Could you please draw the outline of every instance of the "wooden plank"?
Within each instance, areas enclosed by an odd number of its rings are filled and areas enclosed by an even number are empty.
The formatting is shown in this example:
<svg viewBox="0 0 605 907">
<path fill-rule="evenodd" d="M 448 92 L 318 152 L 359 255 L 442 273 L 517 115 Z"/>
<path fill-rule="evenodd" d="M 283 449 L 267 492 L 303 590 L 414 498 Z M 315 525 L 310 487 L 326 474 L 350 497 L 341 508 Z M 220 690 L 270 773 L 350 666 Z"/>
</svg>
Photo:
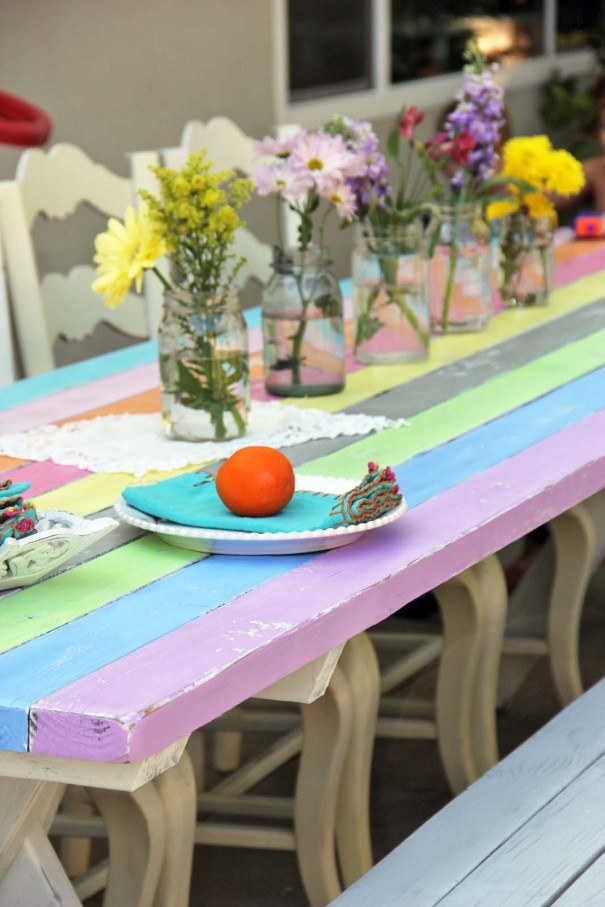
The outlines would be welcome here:
<svg viewBox="0 0 605 907">
<path fill-rule="evenodd" d="M 52 580 L 40 587 L 36 608 L 45 611 L 43 626 L 56 628 L 0 655 L 0 749 L 20 751 L 27 747 L 29 707 L 31 703 L 161 637 L 252 589 L 259 587 L 282 572 L 304 564 L 306 556 L 206 558 L 196 553 L 170 547 L 159 541 L 145 538 L 112 554 L 122 553 L 128 582 L 136 590 L 117 598 L 113 588 L 103 589 L 103 576 L 113 576 L 112 570 L 98 566 L 112 557 L 108 555 L 56 579 L 58 594 L 80 570 L 87 573 L 86 580 L 70 588 L 69 603 L 74 612 L 82 609 L 83 616 L 67 623 L 65 607 L 56 615 L 43 590 Z M 162 581 L 147 585 L 136 559 L 128 556 L 128 549 L 147 542 L 150 563 L 157 562 L 156 572 L 167 573 L 167 564 L 173 570 L 186 565 L 181 571 L 163 577 Z M 18 614 L 14 596 L 2 604 Z M 96 584 L 87 568 L 98 567 Z M 8 623 L 14 637 L 19 629 L 13 629 L 14 616 Z M 124 588 L 125 580 L 120 576 L 115 582 Z M 26 621 L 23 633 L 33 632 Z M 40 632 L 41 617 L 34 632 Z"/>
<path fill-rule="evenodd" d="M 104 510 L 113 505 L 127 485 L 148 484 L 192 470 L 192 466 L 180 469 L 168 471 L 150 471 L 143 477 L 136 477 L 126 473 L 100 473 L 88 475 L 69 484 L 38 496 L 35 502 L 40 509 L 56 509 L 65 510 L 85 516 L 89 516 Z"/>
<path fill-rule="evenodd" d="M 500 879 L 505 890 L 515 880 L 520 860 L 520 873 L 527 865 L 523 850 L 532 844 L 522 836 L 528 817 L 538 816 L 563 789 L 572 786 L 605 752 L 605 727 L 601 719 L 605 705 L 605 681 L 601 681 L 433 817 L 334 902 L 334 907 L 398 907 L 429 907 L 436 904 L 464 903 L 464 907 L 496 907 L 500 904 L 547 904 L 550 900 L 531 900 L 533 892 L 503 901 L 490 889 L 472 893 L 466 900 L 450 901 L 449 894 L 473 873 L 501 847 L 518 835 L 514 863 L 508 862 L 507 878 Z M 570 832 L 582 839 L 582 823 L 566 829 L 555 820 L 548 832 L 567 836 Z M 565 848 L 555 836 L 555 846 L 550 838 L 551 858 L 556 855 L 563 864 L 566 858 Z M 601 802 L 594 796 L 595 806 L 591 824 L 593 828 L 603 823 Z M 534 867 L 534 881 L 540 868 Z"/>
<path fill-rule="evenodd" d="M 605 856 L 600 856 L 597 860 L 584 870 L 582 874 L 553 903 L 558 907 L 602 907 L 605 889 Z"/>
<path fill-rule="evenodd" d="M 3 389 L 0 395 L 0 410 L 8 410 L 26 403 L 32 402 L 90 382 L 94 382 L 117 375 L 127 370 L 136 370 L 142 366 L 152 365 L 157 358 L 157 345 L 152 341 L 138 344 L 56 369 L 51 372 L 23 379 Z"/>
<path fill-rule="evenodd" d="M 536 394 L 517 382 L 517 371 L 502 377 L 511 381 L 512 390 L 506 380 L 490 382 L 416 416 L 407 427 L 389 428 L 350 444 L 344 449 L 300 467 L 298 472 L 353 478 L 362 475 L 370 460 L 392 465 L 402 461 L 402 453 L 411 458 L 423 454 L 423 464 L 429 456 L 436 465 L 441 458 L 449 460 L 455 450 L 467 451 L 475 461 L 474 473 L 496 462 L 475 444 L 497 434 L 502 445 L 508 445 L 506 454 L 502 446 L 502 459 L 604 406 L 605 395 L 605 368 L 598 368 L 547 393 L 548 381 L 544 382 L 544 395 L 535 400 Z M 410 495 L 410 480 L 398 473 L 405 496 Z M 602 349 L 593 361 L 598 366 L 605 353 Z M 524 405 L 519 395 L 524 395 L 528 402 Z M 513 430 L 516 436 L 508 438 L 508 432 Z"/>
<path fill-rule="evenodd" d="M 31 748 L 35 752 L 93 758 L 87 729 L 103 715 L 106 738 L 113 737 L 113 759 L 141 758 L 157 746 L 222 714 L 241 700 L 242 686 L 251 695 L 317 656 L 393 613 L 402 605 L 602 488 L 605 462 L 605 412 L 601 412 L 544 441 L 412 510 L 402 520 L 371 534 L 348 548 L 334 549 L 231 602 L 229 609 L 219 609 L 33 705 L 32 712 L 36 725 Z M 63 738 L 55 737 L 56 712 L 62 714 Z M 129 729 L 122 726 L 127 712 Z M 161 663 L 166 671 L 154 670 Z"/>
<path fill-rule="evenodd" d="M 27 587 L 4 599 L 0 613 L 0 653 L 5 653 L 97 609 L 204 557 L 198 553 L 165 545 L 156 537 L 146 536 L 76 568 L 65 574 L 49 578 L 46 582 Z M 24 655 L 24 661 L 30 656 Z"/>
<path fill-rule="evenodd" d="M 505 839 L 489 858 L 468 875 L 439 903 L 446 907 L 509 907 L 513 904 L 523 907 L 541 907 L 552 902 L 563 889 L 602 853 L 605 839 L 605 757 L 604 755 L 568 784 L 553 798 L 548 800 L 538 812 L 529 811 L 526 819 L 514 833 Z M 592 718 L 593 726 L 602 722 L 605 706 L 605 697 L 598 712 L 593 709 Z M 542 754 L 543 763 L 547 765 L 554 755 L 545 748 Z M 517 753 L 516 770 L 523 771 L 519 764 L 523 758 L 523 746 Z M 500 820 L 499 809 L 494 809 L 492 815 L 496 827 Z M 532 768 L 538 777 L 544 769 L 533 762 Z M 560 726 L 560 736 L 568 732 L 564 719 Z M 496 806 L 493 798 L 490 802 L 492 809 Z"/>
<path fill-rule="evenodd" d="M 125 372 L 120 372 L 88 383 L 66 388 L 55 393 L 40 394 L 30 401 L 21 403 L 13 408 L 0 410 L 0 430 L 4 433 L 25 431 L 48 423 L 50 414 L 53 421 L 72 418 L 94 407 L 103 405 L 133 394 L 156 388 L 159 382 L 158 364 L 156 360 L 150 363 Z M 57 372 L 50 372 L 41 377 L 53 376 Z"/>
<path fill-rule="evenodd" d="M 26 495 L 32 498 L 36 496 L 61 487 L 78 479 L 92 474 L 88 471 L 76 467 L 59 465 L 49 460 L 22 464 L 17 470 L 10 470 L 6 473 L 0 473 L 0 478 L 10 477 L 14 482 L 28 481 L 32 484 Z"/>
</svg>

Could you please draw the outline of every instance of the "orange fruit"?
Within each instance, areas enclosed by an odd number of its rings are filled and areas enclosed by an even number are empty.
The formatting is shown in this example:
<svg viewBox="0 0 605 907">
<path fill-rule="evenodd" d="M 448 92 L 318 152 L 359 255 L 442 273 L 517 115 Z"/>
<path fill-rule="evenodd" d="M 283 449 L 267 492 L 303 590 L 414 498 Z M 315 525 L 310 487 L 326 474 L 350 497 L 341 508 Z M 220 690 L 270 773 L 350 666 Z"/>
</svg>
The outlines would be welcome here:
<svg viewBox="0 0 605 907">
<path fill-rule="evenodd" d="M 222 502 L 236 515 L 257 517 L 270 516 L 282 510 L 288 503 L 294 494 L 295 480 L 293 468 L 288 458 L 279 450 L 265 446 L 250 446 L 238 450 L 221 465 L 216 475 L 216 490 Z"/>
</svg>

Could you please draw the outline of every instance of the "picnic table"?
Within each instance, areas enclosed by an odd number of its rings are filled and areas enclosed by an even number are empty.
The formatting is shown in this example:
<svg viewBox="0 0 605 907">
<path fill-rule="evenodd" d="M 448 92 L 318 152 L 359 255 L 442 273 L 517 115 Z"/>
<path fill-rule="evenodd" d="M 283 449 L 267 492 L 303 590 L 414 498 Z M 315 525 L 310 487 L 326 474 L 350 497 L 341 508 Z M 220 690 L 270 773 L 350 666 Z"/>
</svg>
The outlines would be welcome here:
<svg viewBox="0 0 605 907">
<path fill-rule="evenodd" d="M 3 593 L 0 604 L 0 904 L 79 903 L 48 841 L 47 830 L 67 783 L 90 787 L 116 841 L 123 827 L 144 829 L 149 839 L 137 865 L 132 857 L 133 834 L 124 835 L 112 858 L 111 904 L 150 904 L 157 888 L 158 904 L 187 904 L 187 855 L 193 844 L 192 774 L 183 750 L 190 734 L 257 693 L 309 703 L 305 728 L 310 746 L 336 766 L 335 743 L 316 731 L 338 714 L 338 692 L 321 697 L 331 676 L 337 676 L 340 648 L 409 602 L 490 557 L 496 551 L 605 488 L 605 243 L 565 242 L 558 249 L 557 289 L 547 307 L 499 312 L 483 333 L 435 338 L 429 360 L 415 364 L 363 367 L 350 359 L 345 391 L 335 396 L 295 401 L 297 406 L 409 419 L 409 423 L 363 437 L 310 441 L 286 451 L 301 474 L 361 479 L 370 460 L 393 467 L 410 509 L 398 521 L 363 535 L 351 545 L 321 552 L 264 556 L 206 555 L 173 545 L 124 525 L 35 585 Z M 12 384 L 0 391 L 0 436 L 105 414 L 159 412 L 157 349 L 146 343 Z M 134 479 L 126 472 L 94 472 L 77 466 L 0 455 L 1 478 L 31 481 L 30 495 L 41 510 L 61 509 L 85 516 L 109 516 L 125 485 L 162 478 L 156 472 Z M 253 397 L 263 400 L 259 315 L 247 312 L 252 350 Z M 325 815 L 309 806 L 299 828 L 325 836 Z M 120 789 L 132 792 L 126 825 L 120 815 Z M 182 856 L 172 864 L 167 839 Z M 328 888 L 338 878 L 332 866 Z M 345 669 L 344 685 L 353 683 Z"/>
</svg>

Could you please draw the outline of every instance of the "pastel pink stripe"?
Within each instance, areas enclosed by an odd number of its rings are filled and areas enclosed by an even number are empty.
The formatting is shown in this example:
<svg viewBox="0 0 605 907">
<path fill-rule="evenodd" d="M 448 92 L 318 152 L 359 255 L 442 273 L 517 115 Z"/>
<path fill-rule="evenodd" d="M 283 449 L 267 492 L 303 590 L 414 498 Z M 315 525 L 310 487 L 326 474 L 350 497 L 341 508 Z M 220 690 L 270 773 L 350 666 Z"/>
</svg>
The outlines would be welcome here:
<svg viewBox="0 0 605 907">
<path fill-rule="evenodd" d="M 602 247 L 601 249 L 594 249 L 587 253 L 570 260 L 558 263 L 556 269 L 556 283 L 557 287 L 562 287 L 598 270 L 605 267 L 605 251 Z"/>
<path fill-rule="evenodd" d="M 70 483 L 76 480 L 92 474 L 91 472 L 72 466 L 59 465 L 50 460 L 30 463 L 15 469 L 0 473 L 1 477 L 9 477 L 15 482 L 29 481 L 31 486 L 27 493 L 31 497 L 39 495 Z"/>
<path fill-rule="evenodd" d="M 10 416 L 10 433 L 28 430 L 50 422 L 66 419 L 154 388 L 159 386 L 159 376 L 157 360 L 144 365 L 104 378 L 67 389 L 6 411 Z"/>
<path fill-rule="evenodd" d="M 243 689 L 250 696 L 334 646 L 392 614 L 398 608 L 604 487 L 605 473 L 605 410 L 596 414 L 413 509 L 395 524 L 370 534 L 348 548 L 335 549 L 150 644 L 39 701 L 31 710 L 35 731 L 31 746 L 32 752 L 109 761 L 136 761 L 150 755 L 241 702 Z"/>
<path fill-rule="evenodd" d="M 260 327 L 256 328 L 248 329 L 248 335 L 249 351 L 254 352 L 262 350 L 262 331 Z"/>
</svg>

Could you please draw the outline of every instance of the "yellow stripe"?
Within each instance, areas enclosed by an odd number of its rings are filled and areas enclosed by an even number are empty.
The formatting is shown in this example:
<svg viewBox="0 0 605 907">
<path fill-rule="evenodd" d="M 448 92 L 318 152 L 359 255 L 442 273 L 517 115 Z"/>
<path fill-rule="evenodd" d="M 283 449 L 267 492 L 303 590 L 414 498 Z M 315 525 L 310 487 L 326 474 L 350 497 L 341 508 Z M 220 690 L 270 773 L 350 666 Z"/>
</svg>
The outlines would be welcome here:
<svg viewBox="0 0 605 907">
<path fill-rule="evenodd" d="M 535 326 L 559 317 L 593 302 L 604 295 L 604 271 L 577 280 L 553 292 L 549 304 L 542 307 L 523 309 L 508 309 L 494 317 L 485 331 L 474 333 L 444 336 L 432 338 L 429 358 L 421 362 L 396 365 L 375 365 L 366 367 L 347 376 L 345 389 L 337 394 L 320 398 L 288 398 L 288 403 L 303 408 L 320 408 L 327 412 L 335 412 L 372 397 L 393 387 L 423 376 L 457 360 L 470 356 L 484 349 L 502 342 Z"/>
<path fill-rule="evenodd" d="M 84 516 L 90 515 L 113 505 L 126 486 L 152 483 L 168 477 L 191 471 L 193 467 L 187 467 L 171 471 L 153 471 L 142 477 L 135 477 L 126 473 L 99 473 L 88 476 L 36 497 L 36 506 L 41 510 L 57 509 L 66 510 Z"/>
</svg>

